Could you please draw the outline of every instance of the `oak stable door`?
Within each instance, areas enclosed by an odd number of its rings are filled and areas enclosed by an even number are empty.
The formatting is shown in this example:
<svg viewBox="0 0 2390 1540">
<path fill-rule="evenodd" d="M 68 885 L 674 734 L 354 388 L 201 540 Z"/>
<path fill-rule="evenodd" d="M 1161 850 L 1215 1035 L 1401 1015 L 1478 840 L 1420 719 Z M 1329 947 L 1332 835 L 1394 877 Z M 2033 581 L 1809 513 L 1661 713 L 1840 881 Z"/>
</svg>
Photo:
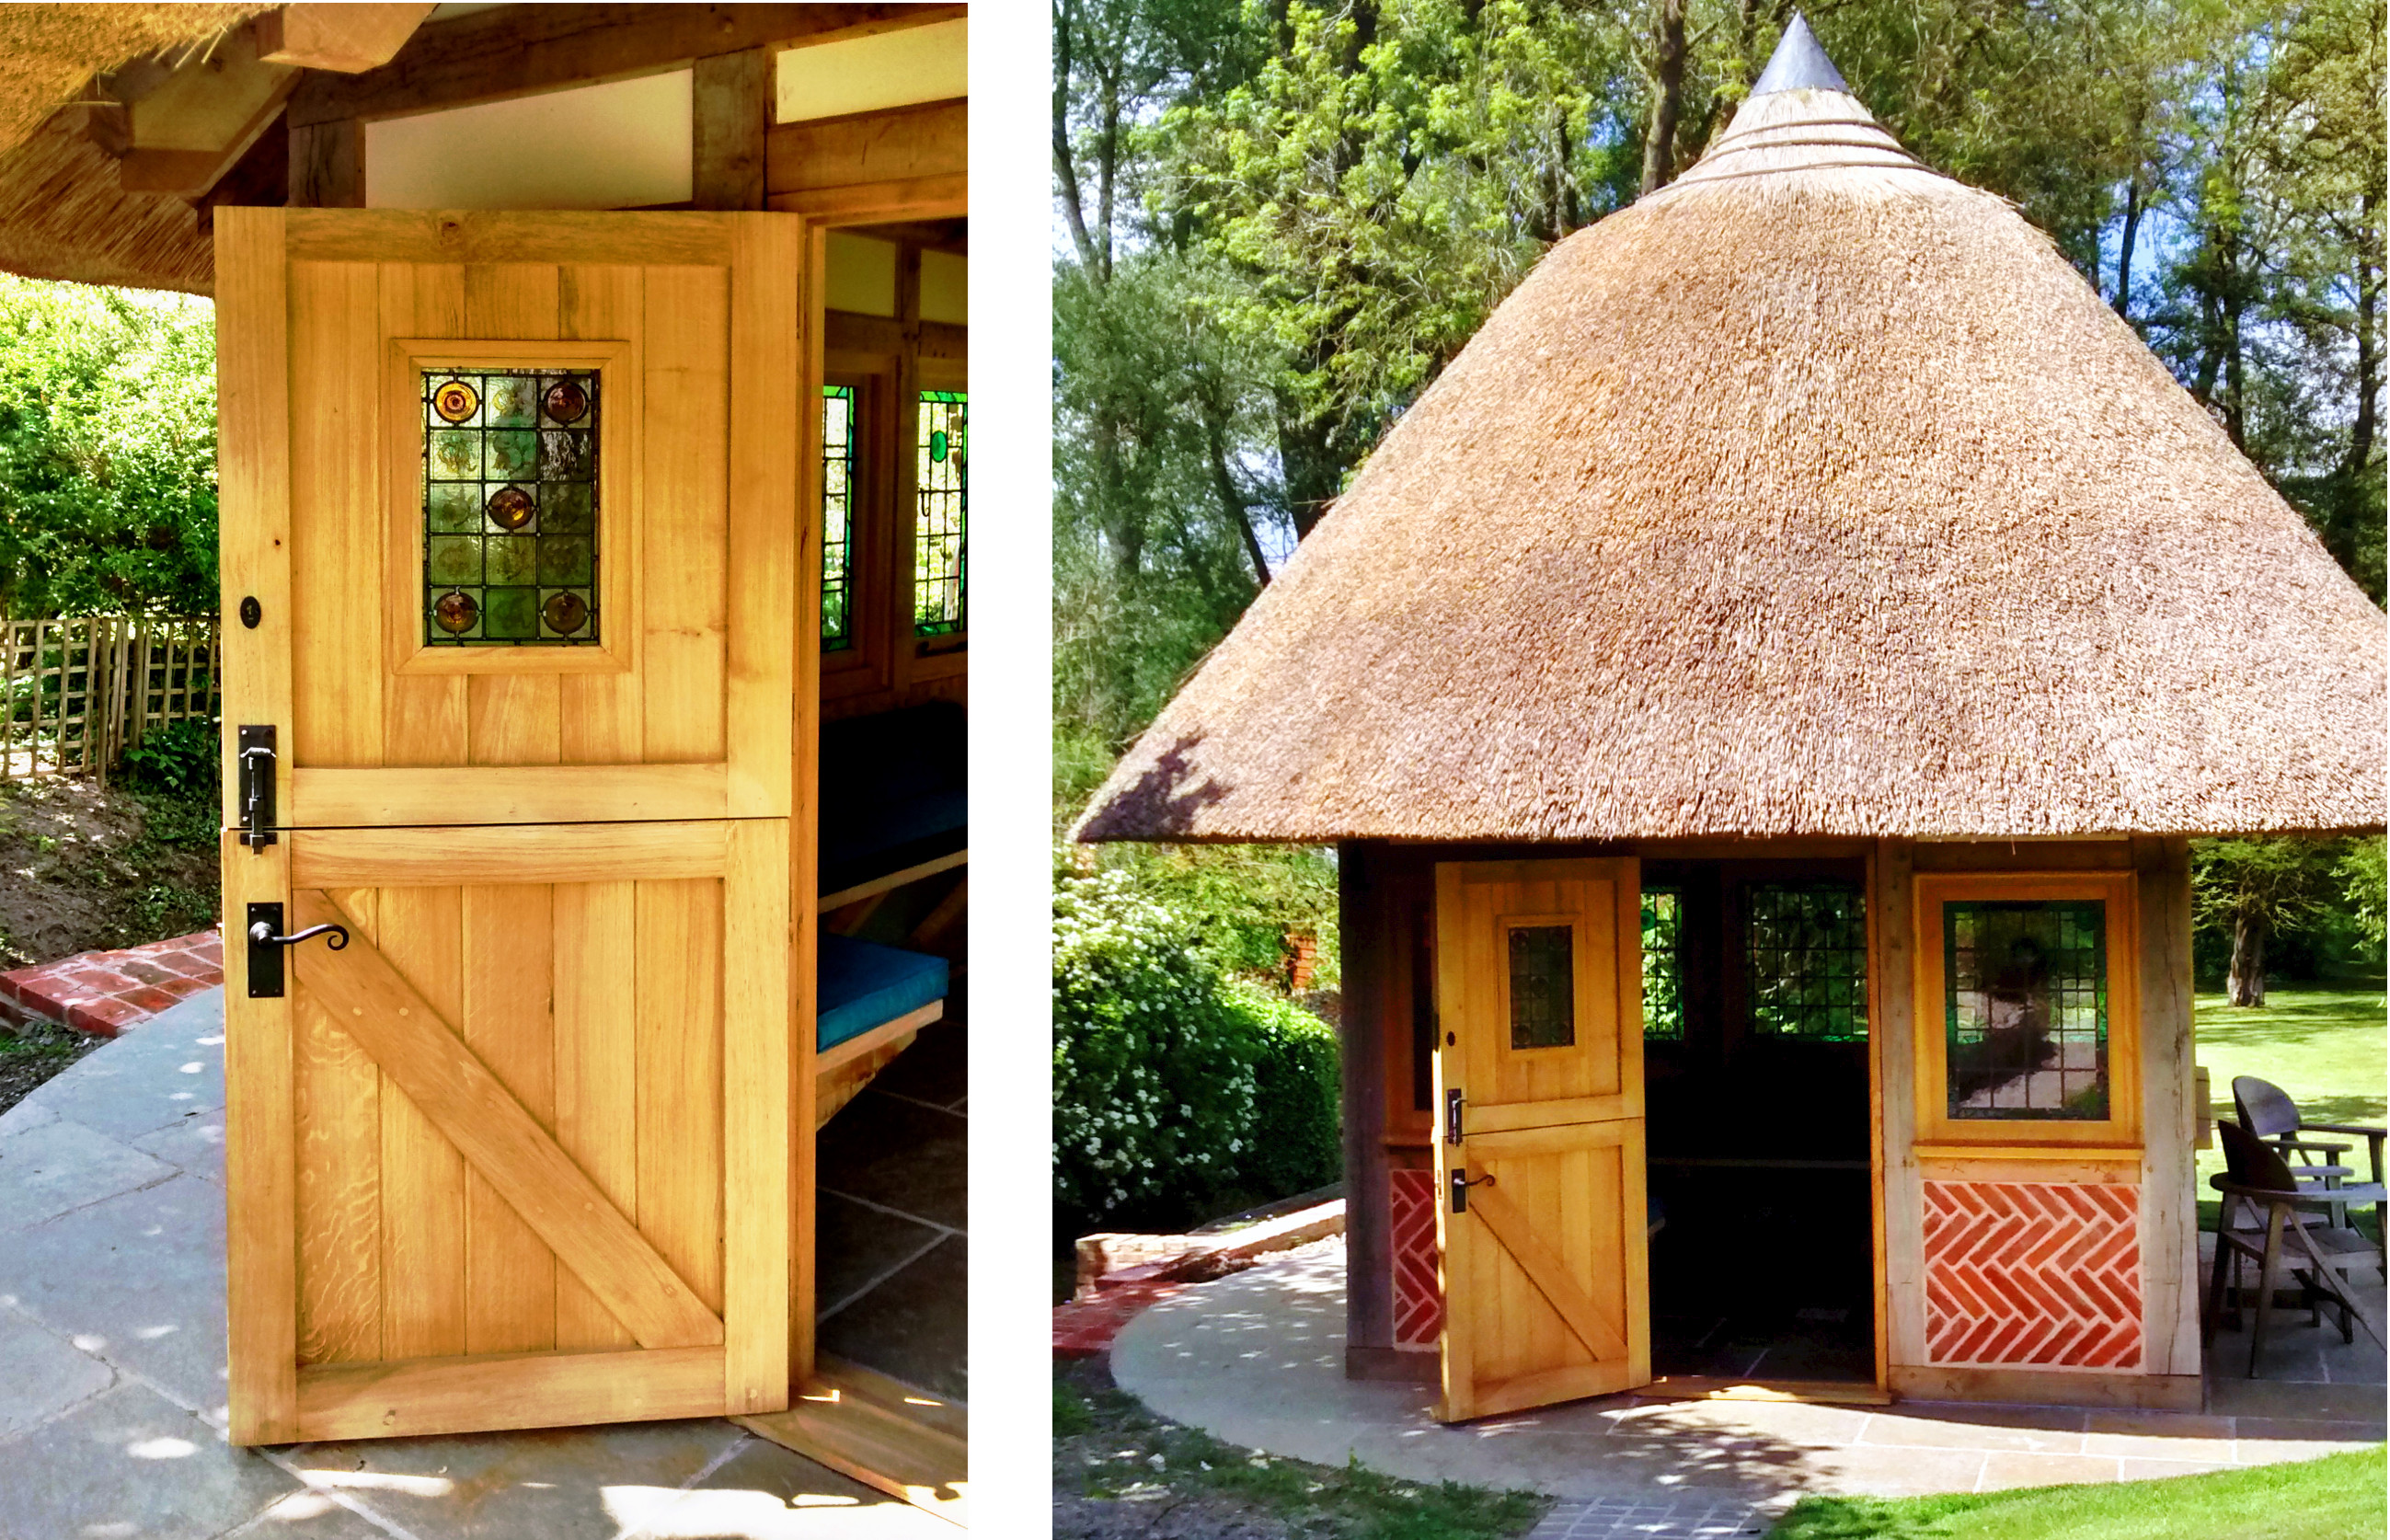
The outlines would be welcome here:
<svg viewBox="0 0 2390 1540">
<path fill-rule="evenodd" d="M 436 213 L 224 208 L 217 227 L 225 715 L 230 1410 L 237 1443 L 274 1443 L 778 1410 L 790 1394 L 792 1242 L 812 1233 L 810 1196 L 790 1191 L 812 1131 L 790 1115 L 811 1059 L 791 1023 L 810 1020 L 810 954 L 790 943 L 814 884 L 794 764 L 814 660 L 818 550 L 799 508 L 810 430 L 805 225 L 790 214 Z"/>
<path fill-rule="evenodd" d="M 1632 1388 L 1651 1380 L 1643 1105 L 1638 863 L 1630 858 L 1442 864 L 1436 867 L 1438 1041 L 1434 1076 L 1440 1250 L 1446 1312 L 1441 1341 L 1441 1421 L 1463 1420 Z"/>
</svg>

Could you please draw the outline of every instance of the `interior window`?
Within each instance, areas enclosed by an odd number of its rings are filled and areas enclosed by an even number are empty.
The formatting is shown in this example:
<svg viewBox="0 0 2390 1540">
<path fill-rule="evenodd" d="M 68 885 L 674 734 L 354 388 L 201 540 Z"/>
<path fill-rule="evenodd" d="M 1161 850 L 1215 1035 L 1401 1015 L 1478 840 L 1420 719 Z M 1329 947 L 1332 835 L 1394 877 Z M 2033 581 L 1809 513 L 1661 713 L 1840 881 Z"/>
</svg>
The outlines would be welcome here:
<svg viewBox="0 0 2390 1540">
<path fill-rule="evenodd" d="M 1952 901 L 1943 906 L 1947 1115 L 1953 1119 L 2105 1120 L 2109 1117 L 2106 917 L 2101 900 L 1993 902 Z"/>
<path fill-rule="evenodd" d="M 856 392 L 852 385 L 823 386 L 822 481 L 823 564 L 821 593 L 821 646 L 826 652 L 853 647 L 853 586 L 851 568 L 854 518 L 856 437 Z"/>
<path fill-rule="evenodd" d="M 915 574 L 915 631 L 923 639 L 959 635 L 965 631 L 966 602 L 967 391 L 923 391 L 919 403 Z"/>
<path fill-rule="evenodd" d="M 1863 1041 L 1867 1034 L 1866 927 L 1863 894 L 1858 884 L 1844 882 L 1755 883 L 1747 888 L 1745 972 L 1751 1027 L 1756 1035 L 1824 1042 Z"/>
<path fill-rule="evenodd" d="M 1641 898 L 1641 943 L 1644 1037 L 1653 1041 L 1682 1041 L 1685 1032 L 1679 934 L 1682 918 L 1682 894 L 1674 889 L 1660 888 L 1644 890 Z"/>
</svg>

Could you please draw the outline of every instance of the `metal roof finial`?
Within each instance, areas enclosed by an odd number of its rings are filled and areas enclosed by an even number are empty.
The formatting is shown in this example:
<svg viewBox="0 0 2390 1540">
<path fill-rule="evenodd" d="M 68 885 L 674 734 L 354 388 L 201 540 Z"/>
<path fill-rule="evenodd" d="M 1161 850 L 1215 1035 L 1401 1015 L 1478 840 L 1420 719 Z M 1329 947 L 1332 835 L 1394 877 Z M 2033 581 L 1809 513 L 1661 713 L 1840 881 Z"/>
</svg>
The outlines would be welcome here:
<svg viewBox="0 0 2390 1540">
<path fill-rule="evenodd" d="M 1797 88 L 1823 89 L 1847 93 L 1850 89 L 1818 41 L 1804 15 L 1796 9 L 1765 70 L 1751 90 L 1752 96 Z"/>
</svg>

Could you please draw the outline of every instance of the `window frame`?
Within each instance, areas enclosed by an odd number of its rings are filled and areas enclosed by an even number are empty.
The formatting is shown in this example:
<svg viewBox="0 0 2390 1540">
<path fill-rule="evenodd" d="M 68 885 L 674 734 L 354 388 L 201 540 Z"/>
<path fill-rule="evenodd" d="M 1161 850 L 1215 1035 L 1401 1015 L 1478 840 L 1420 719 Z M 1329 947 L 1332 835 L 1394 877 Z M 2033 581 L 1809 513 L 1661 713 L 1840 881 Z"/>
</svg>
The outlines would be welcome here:
<svg viewBox="0 0 2390 1540">
<path fill-rule="evenodd" d="M 851 386 L 855 391 L 856 455 L 849 541 L 848 577 L 850 591 L 849 645 L 834 649 L 816 645 L 823 699 L 833 699 L 887 689 L 893 681 L 888 617 L 893 603 L 892 569 L 895 553 L 893 447 L 884 442 L 893 431 L 895 358 L 869 353 L 834 351 L 827 355 L 822 384 Z M 820 520 L 820 487 L 816 483 L 812 517 Z M 808 437 L 818 443 L 818 424 Z"/>
<path fill-rule="evenodd" d="M 967 361 L 922 356 L 902 404 L 903 429 L 899 449 L 901 456 L 901 549 L 897 559 L 903 581 L 893 591 L 901 595 L 900 614 L 891 619 L 890 627 L 894 645 L 910 655 L 910 679 L 936 679 L 966 671 L 970 618 L 968 521 L 964 533 L 965 587 L 962 625 L 955 631 L 924 637 L 915 631 L 914 612 L 919 493 L 916 481 L 920 396 L 925 391 L 970 392 Z"/>
<path fill-rule="evenodd" d="M 2139 1149 L 2141 1143 L 2139 955 L 2137 875 L 2129 871 L 1922 873 L 1914 879 L 1915 954 L 1913 1022 L 1916 1142 L 1942 1146 L 2049 1147 Z M 1947 1113 L 1947 1033 L 1945 945 L 1947 905 L 1953 902 L 2099 902 L 2104 905 L 2109 1116 L 2101 1120 L 1987 1118 L 1953 1119 Z"/>
</svg>

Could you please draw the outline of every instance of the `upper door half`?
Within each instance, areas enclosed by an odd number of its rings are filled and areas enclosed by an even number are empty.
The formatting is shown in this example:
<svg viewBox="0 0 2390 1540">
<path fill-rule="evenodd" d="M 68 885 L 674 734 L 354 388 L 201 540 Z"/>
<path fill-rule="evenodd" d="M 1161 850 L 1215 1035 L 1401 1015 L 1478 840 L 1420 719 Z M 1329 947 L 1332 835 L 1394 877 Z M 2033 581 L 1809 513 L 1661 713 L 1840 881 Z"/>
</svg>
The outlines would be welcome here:
<svg viewBox="0 0 2390 1540">
<path fill-rule="evenodd" d="M 774 214 L 538 214 L 233 210 L 220 227 L 225 395 L 224 561 L 227 621 L 248 627 L 228 647 L 227 723 L 276 728 L 278 824 L 292 828 L 787 816 L 794 804 L 792 704 L 813 655 L 797 612 L 805 522 L 798 519 L 807 263 L 803 222 Z M 227 823 L 239 822 L 237 765 L 227 761 Z"/>
</svg>

